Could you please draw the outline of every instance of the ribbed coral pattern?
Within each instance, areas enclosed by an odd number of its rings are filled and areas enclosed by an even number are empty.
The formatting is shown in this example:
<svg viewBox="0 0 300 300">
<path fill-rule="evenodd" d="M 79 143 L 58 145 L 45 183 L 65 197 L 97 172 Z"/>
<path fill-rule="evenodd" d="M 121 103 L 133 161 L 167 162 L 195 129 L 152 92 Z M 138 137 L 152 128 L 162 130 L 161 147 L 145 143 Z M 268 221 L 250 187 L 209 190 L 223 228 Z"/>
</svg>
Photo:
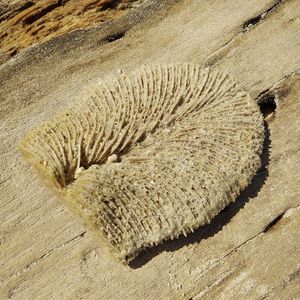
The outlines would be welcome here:
<svg viewBox="0 0 300 300">
<path fill-rule="evenodd" d="M 144 66 L 127 75 L 122 74 L 89 87 L 77 102 L 59 114 L 52 120 L 41 125 L 30 133 L 20 144 L 20 149 L 24 156 L 39 173 L 45 183 L 56 191 L 64 199 L 66 204 L 85 221 L 120 260 L 127 262 L 134 258 L 142 249 L 182 234 L 186 234 L 207 223 L 227 205 L 234 200 L 249 183 L 259 167 L 264 135 L 263 119 L 257 105 L 246 92 L 241 89 L 236 82 L 218 70 L 211 70 L 192 64 Z"/>
</svg>

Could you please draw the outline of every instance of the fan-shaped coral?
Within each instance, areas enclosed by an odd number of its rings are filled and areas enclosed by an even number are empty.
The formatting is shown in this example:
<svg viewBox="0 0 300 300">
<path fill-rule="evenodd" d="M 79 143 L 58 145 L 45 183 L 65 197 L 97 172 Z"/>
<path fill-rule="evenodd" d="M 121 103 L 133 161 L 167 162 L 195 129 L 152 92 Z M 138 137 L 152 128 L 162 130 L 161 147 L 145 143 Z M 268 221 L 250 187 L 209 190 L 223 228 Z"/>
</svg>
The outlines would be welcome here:
<svg viewBox="0 0 300 300">
<path fill-rule="evenodd" d="M 216 214 L 237 197 L 241 190 L 247 186 L 259 167 L 263 136 L 263 120 L 256 103 L 229 77 L 216 70 L 203 69 L 197 65 L 189 64 L 177 65 L 158 65 L 143 67 L 128 75 L 121 74 L 116 78 L 112 78 L 89 88 L 80 100 L 48 122 L 33 130 L 20 144 L 21 151 L 25 157 L 40 174 L 44 182 L 57 192 L 69 207 L 84 219 L 117 257 L 124 261 L 130 261 L 144 248 L 181 234 L 185 234 L 210 221 Z"/>
</svg>

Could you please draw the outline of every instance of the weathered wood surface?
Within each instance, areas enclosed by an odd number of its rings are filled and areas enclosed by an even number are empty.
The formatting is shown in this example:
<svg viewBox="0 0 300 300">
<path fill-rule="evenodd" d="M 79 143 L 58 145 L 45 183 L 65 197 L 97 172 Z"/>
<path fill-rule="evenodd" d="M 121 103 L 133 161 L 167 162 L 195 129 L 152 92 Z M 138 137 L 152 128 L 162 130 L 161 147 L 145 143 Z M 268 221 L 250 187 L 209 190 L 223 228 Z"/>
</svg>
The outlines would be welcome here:
<svg viewBox="0 0 300 300">
<path fill-rule="evenodd" d="M 74 32 L 23 52 L 0 67 L 0 116 L 1 120 L 0 187 L 0 298 L 25 299 L 252 299 L 298 299 L 300 294 L 300 167 L 300 71 L 300 36 L 300 5 L 298 0 L 282 1 L 209 1 L 188 0 L 184 1 L 150 1 L 134 13 L 95 29 Z M 38 180 L 19 155 L 15 147 L 22 136 L 42 120 L 48 119 L 61 107 L 73 99 L 86 83 L 121 69 L 130 70 L 140 65 L 154 62 L 194 62 L 217 67 L 235 77 L 257 101 L 274 97 L 277 103 L 276 115 L 266 123 L 267 136 L 263 158 L 263 166 L 246 191 L 211 223 L 188 237 L 165 243 L 143 254 L 129 268 L 111 260 L 81 224 Z"/>
</svg>

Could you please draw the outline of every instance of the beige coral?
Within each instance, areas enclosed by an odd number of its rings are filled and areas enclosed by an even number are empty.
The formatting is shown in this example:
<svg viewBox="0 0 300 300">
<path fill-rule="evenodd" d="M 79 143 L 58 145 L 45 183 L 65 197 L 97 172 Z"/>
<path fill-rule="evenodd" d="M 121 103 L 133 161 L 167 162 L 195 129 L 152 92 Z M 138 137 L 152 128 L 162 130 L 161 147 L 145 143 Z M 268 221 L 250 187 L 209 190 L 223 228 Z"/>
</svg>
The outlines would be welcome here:
<svg viewBox="0 0 300 300">
<path fill-rule="evenodd" d="M 128 75 L 122 74 L 91 87 L 85 92 L 84 96 L 65 111 L 58 114 L 53 120 L 43 124 L 31 132 L 20 144 L 20 149 L 24 156 L 39 173 L 45 183 L 53 189 L 76 214 L 80 215 L 96 234 L 120 260 L 128 262 L 145 248 L 182 234 L 186 234 L 207 223 L 227 205 L 234 200 L 249 183 L 260 165 L 260 156 L 264 134 L 263 120 L 257 105 L 234 81 L 220 71 L 205 69 L 193 64 L 157 65 L 143 67 Z"/>
</svg>

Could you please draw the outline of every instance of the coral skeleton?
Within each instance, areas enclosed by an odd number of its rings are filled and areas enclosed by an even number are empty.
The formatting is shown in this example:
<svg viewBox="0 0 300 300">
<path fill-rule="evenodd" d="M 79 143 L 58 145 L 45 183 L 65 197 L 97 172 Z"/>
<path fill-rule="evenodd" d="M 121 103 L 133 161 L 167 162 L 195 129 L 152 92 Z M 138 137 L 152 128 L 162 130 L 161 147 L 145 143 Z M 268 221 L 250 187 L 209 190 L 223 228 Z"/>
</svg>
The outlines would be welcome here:
<svg viewBox="0 0 300 300">
<path fill-rule="evenodd" d="M 105 247 L 120 260 L 126 263 L 136 257 L 143 249 L 193 231 L 202 225 L 209 223 L 222 209 L 235 200 L 240 193 L 251 181 L 259 167 L 264 135 L 263 118 L 255 101 L 232 79 L 222 72 L 192 64 L 157 65 L 142 66 L 128 75 L 124 72 L 88 87 L 78 100 L 54 117 L 31 131 L 20 144 L 22 154 L 38 173 L 45 184 L 53 190 L 75 214 L 80 216 Z"/>
</svg>

